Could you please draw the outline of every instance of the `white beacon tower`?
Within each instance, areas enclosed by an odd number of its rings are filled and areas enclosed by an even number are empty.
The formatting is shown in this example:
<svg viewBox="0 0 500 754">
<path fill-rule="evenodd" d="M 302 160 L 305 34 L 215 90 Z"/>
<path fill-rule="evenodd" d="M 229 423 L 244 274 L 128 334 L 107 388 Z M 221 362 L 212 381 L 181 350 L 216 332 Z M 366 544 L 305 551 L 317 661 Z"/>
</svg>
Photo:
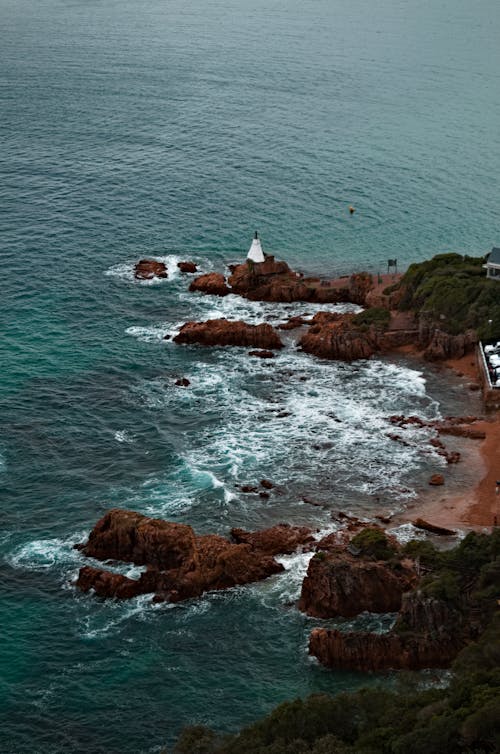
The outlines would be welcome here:
<svg viewBox="0 0 500 754">
<path fill-rule="evenodd" d="M 247 257 L 247 259 L 255 263 L 260 263 L 265 261 L 265 258 L 257 231 L 255 231 L 254 237 L 250 248 Z"/>
</svg>

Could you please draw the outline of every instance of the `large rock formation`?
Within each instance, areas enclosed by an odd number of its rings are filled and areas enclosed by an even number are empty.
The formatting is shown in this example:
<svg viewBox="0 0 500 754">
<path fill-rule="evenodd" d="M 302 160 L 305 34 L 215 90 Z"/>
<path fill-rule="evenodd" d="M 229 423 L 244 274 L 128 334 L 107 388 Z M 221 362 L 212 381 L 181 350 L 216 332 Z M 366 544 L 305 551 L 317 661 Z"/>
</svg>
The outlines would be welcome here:
<svg viewBox="0 0 500 754">
<path fill-rule="evenodd" d="M 309 652 L 318 658 L 321 663 L 332 668 L 365 671 L 372 671 L 394 669 L 420 669 L 430 667 L 447 667 L 470 639 L 470 631 L 461 613 L 439 600 L 424 596 L 419 592 L 413 592 L 403 596 L 402 608 L 397 623 L 391 632 L 384 634 L 375 634 L 364 632 L 354 632 L 343 634 L 336 630 L 317 628 L 312 631 L 309 644 Z"/>
<path fill-rule="evenodd" d="M 409 589 L 414 582 L 414 573 L 401 569 L 397 572 L 382 561 L 367 560 L 353 556 L 346 552 L 340 552 L 337 548 L 337 552 L 330 553 L 320 552 L 311 559 L 306 576 L 303 582 L 299 605 L 299 609 L 314 617 L 327 618 L 339 616 L 352 617 L 364 611 L 377 612 L 395 612 L 400 609 L 403 593 Z"/>
<path fill-rule="evenodd" d="M 155 593 L 155 600 L 168 600 L 173 602 L 198 596 L 207 591 L 227 588 L 260 580 L 282 571 L 284 567 L 271 556 L 280 552 L 289 553 L 299 545 L 309 542 L 311 538 L 310 530 L 303 527 L 279 526 L 267 531 L 253 533 L 234 530 L 236 544 L 218 535 L 196 535 L 190 526 L 147 517 L 131 511 L 112 509 L 100 520 L 91 532 L 87 543 L 76 546 L 84 555 L 101 560 L 125 561 L 148 567 L 137 580 L 102 569 L 86 566 L 80 569 L 77 586 L 86 592 L 92 589 L 101 597 L 129 598 L 140 594 Z"/>
<path fill-rule="evenodd" d="M 297 550 L 298 547 L 309 546 L 315 541 L 311 531 L 308 527 L 298 527 L 287 524 L 279 524 L 271 528 L 265 530 L 254 532 L 249 532 L 239 528 L 235 528 L 231 529 L 231 536 L 235 542 L 249 544 L 253 549 L 261 551 L 269 555 L 286 554 L 290 554 Z"/>
<path fill-rule="evenodd" d="M 477 333 L 473 330 L 468 330 L 457 335 L 450 334 L 440 329 L 434 322 L 422 317 L 419 323 L 419 339 L 421 347 L 424 349 L 424 358 L 430 361 L 436 361 L 446 359 L 453 359 L 460 358 L 473 349 L 478 341 Z"/>
<path fill-rule="evenodd" d="M 189 287 L 189 291 L 198 291 L 203 293 L 221 296 L 225 296 L 232 292 L 227 285 L 224 276 L 220 273 L 211 272 L 201 275 L 192 281 Z"/>
<path fill-rule="evenodd" d="M 178 261 L 177 266 L 181 272 L 186 273 L 196 273 L 198 269 L 196 264 L 192 262 L 179 262 Z"/>
<path fill-rule="evenodd" d="M 154 260 L 142 259 L 135 265 L 134 272 L 135 279 L 152 279 L 156 277 L 161 278 L 168 278 L 168 273 L 166 265 L 162 262 Z"/>
<path fill-rule="evenodd" d="M 334 359 L 349 361 L 368 358 L 380 349 L 377 331 L 373 327 L 361 328 L 353 323 L 353 317 L 349 315 L 330 314 L 322 312 L 314 316 L 310 329 L 301 338 L 300 345 L 303 350 L 321 358 Z"/>
<path fill-rule="evenodd" d="M 282 348 L 283 344 L 275 330 L 269 324 L 251 325 L 241 321 L 229 321 L 225 319 L 217 319 L 204 322 L 189 322 L 184 325 L 174 340 L 177 344 L 200 344 L 206 346 L 251 346 L 256 348 L 269 350 Z"/>
</svg>

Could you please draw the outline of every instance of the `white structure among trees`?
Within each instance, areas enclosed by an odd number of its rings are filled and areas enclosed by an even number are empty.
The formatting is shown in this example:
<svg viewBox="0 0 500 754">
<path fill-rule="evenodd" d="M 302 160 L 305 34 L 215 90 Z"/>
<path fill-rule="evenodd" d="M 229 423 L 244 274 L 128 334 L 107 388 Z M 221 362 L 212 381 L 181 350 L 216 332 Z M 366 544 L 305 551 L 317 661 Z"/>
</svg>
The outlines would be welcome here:
<svg viewBox="0 0 500 754">
<path fill-rule="evenodd" d="M 491 278 L 500 281 L 500 248 L 494 247 L 488 256 L 484 267 L 487 271 L 487 278 Z"/>
</svg>

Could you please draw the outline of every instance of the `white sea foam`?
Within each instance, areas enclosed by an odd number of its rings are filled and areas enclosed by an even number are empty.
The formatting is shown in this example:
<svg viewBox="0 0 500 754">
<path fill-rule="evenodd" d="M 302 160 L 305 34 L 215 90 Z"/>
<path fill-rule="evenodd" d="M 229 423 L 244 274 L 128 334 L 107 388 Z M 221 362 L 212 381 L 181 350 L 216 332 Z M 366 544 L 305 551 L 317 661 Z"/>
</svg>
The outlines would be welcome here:
<svg viewBox="0 0 500 754">
<path fill-rule="evenodd" d="M 134 438 L 133 436 L 129 434 L 127 430 L 123 429 L 115 432 L 114 437 L 117 441 L 121 443 L 125 443 L 129 444 L 134 442 Z"/>
<path fill-rule="evenodd" d="M 68 539 L 55 538 L 34 540 L 18 546 L 7 557 L 9 563 L 16 568 L 23 568 L 36 571 L 49 569 L 57 566 L 64 568 L 75 565 L 81 557 L 79 553 L 73 546 L 75 542 L 79 542 L 86 538 L 86 533 L 79 533 Z"/>
<path fill-rule="evenodd" d="M 134 259 L 115 264 L 105 271 L 105 275 L 120 279 L 129 283 L 133 283 L 138 285 L 147 286 L 172 283 L 178 281 L 183 275 L 177 266 L 178 262 L 186 261 L 189 256 L 189 261 L 195 261 L 199 267 L 200 274 L 212 268 L 212 263 L 208 260 L 203 260 L 195 259 L 190 255 L 170 254 L 161 256 L 155 255 L 143 254 Z M 164 278 L 155 277 L 149 280 L 140 280 L 134 277 L 134 272 L 135 266 L 141 257 L 164 263 L 167 267 L 168 277 Z"/>
</svg>

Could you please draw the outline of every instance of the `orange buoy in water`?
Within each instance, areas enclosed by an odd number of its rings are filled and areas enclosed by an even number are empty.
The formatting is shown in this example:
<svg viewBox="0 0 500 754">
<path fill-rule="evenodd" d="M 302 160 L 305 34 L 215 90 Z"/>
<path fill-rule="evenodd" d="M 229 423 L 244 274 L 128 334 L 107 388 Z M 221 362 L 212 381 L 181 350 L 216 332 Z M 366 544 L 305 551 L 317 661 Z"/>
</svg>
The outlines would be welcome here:
<svg viewBox="0 0 500 754">
<path fill-rule="evenodd" d="M 349 211 L 351 215 L 354 214 L 355 210 L 356 209 L 352 206 L 349 206 Z"/>
</svg>

